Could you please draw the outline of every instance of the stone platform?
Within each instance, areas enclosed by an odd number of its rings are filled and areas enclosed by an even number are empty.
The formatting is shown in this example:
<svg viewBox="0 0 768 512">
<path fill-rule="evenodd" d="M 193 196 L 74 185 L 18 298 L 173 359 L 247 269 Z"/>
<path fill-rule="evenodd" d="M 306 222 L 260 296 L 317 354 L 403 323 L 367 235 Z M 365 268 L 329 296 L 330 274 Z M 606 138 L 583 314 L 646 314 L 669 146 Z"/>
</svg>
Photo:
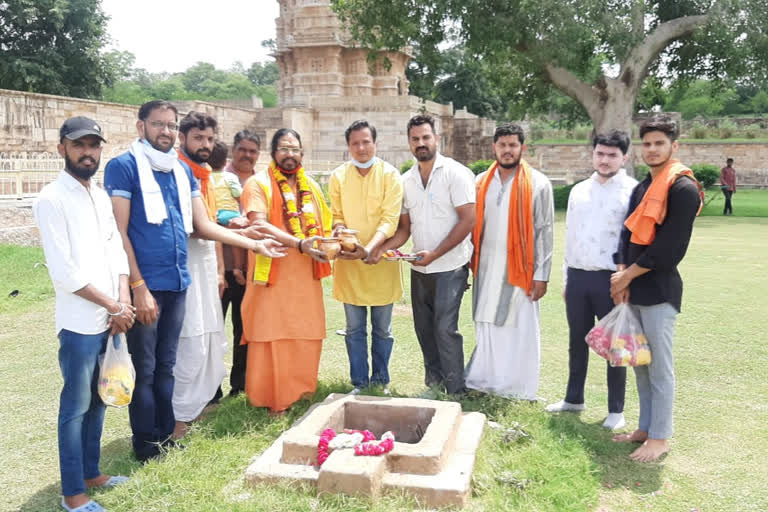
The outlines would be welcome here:
<svg viewBox="0 0 768 512">
<path fill-rule="evenodd" d="M 319 493 L 325 492 L 367 496 L 374 499 L 387 492 L 404 492 L 412 495 L 425 506 L 465 506 L 470 492 L 470 481 L 476 454 L 485 424 L 485 415 L 475 412 L 463 413 L 459 403 L 419 399 L 358 396 L 331 393 L 322 403 L 314 406 L 290 429 L 281 435 L 246 471 L 246 478 L 251 485 L 284 481 L 299 481 L 314 485 Z M 339 432 L 345 429 L 369 430 L 379 438 L 385 431 L 393 431 L 396 440 L 394 450 L 382 456 L 355 456 L 352 449 L 334 450 L 321 468 L 317 466 L 317 447 L 320 435 L 327 427 Z"/>
</svg>

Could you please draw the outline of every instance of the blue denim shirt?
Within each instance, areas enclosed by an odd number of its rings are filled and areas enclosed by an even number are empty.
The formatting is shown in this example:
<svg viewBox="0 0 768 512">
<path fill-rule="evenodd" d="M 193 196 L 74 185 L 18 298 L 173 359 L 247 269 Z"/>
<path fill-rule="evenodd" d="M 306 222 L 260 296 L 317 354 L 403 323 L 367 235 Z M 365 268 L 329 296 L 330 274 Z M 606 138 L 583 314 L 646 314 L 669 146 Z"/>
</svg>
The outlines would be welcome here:
<svg viewBox="0 0 768 512">
<path fill-rule="evenodd" d="M 183 291 L 190 285 L 190 276 L 187 265 L 187 237 L 180 208 L 178 191 L 174 174 L 156 171 L 152 172 L 162 192 L 168 216 L 161 224 L 148 224 L 141 191 L 136 161 L 132 154 L 126 152 L 111 160 L 105 167 L 104 186 L 110 196 L 124 197 L 130 200 L 131 204 L 128 233 L 140 271 L 148 289 L 160 291 Z M 185 163 L 181 163 L 188 175 L 193 198 L 200 196 L 200 191 L 190 169 Z"/>
</svg>

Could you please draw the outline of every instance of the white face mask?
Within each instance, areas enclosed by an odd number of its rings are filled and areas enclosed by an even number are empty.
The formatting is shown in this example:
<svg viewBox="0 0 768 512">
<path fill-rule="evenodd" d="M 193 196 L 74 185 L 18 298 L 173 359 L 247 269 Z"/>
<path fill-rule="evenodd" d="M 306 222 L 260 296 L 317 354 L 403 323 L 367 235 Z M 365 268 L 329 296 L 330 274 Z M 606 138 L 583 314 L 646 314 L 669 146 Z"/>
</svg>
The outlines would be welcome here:
<svg viewBox="0 0 768 512">
<path fill-rule="evenodd" d="M 353 158 L 351 160 L 354 165 L 359 168 L 364 169 L 370 168 L 375 162 L 378 159 L 374 156 L 368 161 L 363 163 L 358 161 Z"/>
</svg>

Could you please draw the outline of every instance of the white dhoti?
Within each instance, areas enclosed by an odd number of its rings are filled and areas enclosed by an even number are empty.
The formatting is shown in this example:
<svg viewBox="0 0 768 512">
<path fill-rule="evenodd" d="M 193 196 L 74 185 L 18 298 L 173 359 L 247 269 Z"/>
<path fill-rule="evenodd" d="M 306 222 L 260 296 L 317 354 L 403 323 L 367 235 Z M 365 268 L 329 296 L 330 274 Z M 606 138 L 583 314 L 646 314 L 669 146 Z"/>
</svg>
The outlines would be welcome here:
<svg viewBox="0 0 768 512">
<path fill-rule="evenodd" d="M 540 321 L 539 302 L 532 302 L 524 289 L 508 284 L 508 227 L 511 178 L 503 184 L 497 172 L 487 188 L 479 262 L 473 288 L 473 316 L 475 324 L 476 346 L 466 370 L 466 387 L 517 399 L 536 400 L 539 382 L 540 346 Z M 533 281 L 548 281 L 551 267 L 554 215 L 551 184 L 546 176 L 531 168 L 534 240 L 527 242 L 534 244 L 534 258 Z"/>
<path fill-rule="evenodd" d="M 466 370 L 466 387 L 506 397 L 530 400 L 536 400 L 539 382 L 540 344 L 539 313 L 539 303 L 528 300 L 523 289 L 516 288 L 510 309 L 510 322 L 500 326 L 491 322 L 475 321 L 476 346 Z"/>
<path fill-rule="evenodd" d="M 226 373 L 224 358 L 228 348 L 218 290 L 217 260 L 214 242 L 190 238 L 188 244 L 188 266 L 191 277 L 191 283 L 186 293 L 185 315 L 178 346 L 176 363 L 174 369 L 175 384 L 172 404 L 176 420 L 185 422 L 195 420 L 214 395 Z"/>
</svg>

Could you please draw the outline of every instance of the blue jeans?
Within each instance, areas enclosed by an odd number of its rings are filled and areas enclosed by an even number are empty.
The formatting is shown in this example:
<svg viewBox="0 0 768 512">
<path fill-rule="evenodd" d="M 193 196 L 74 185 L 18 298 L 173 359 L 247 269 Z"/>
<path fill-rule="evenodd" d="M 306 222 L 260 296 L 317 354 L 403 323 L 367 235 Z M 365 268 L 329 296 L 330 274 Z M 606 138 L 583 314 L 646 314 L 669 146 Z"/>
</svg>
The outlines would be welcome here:
<svg viewBox="0 0 768 512">
<path fill-rule="evenodd" d="M 72 496 L 86 492 L 85 480 L 99 477 L 100 446 L 102 430 L 106 407 L 98 395 L 97 386 L 99 373 L 98 368 L 98 358 L 105 350 L 109 331 L 93 335 L 81 334 L 63 329 L 59 333 L 60 347 L 58 355 L 59 363 L 64 383 L 60 397 L 58 424 L 58 439 L 62 492 L 63 496 Z"/>
<path fill-rule="evenodd" d="M 164 291 L 151 291 L 159 307 L 158 317 L 153 324 L 145 325 L 138 322 L 127 332 L 128 346 L 136 373 L 135 389 L 129 411 L 134 453 L 138 459 L 143 460 L 159 453 L 158 445 L 169 438 L 175 427 L 175 420 L 172 404 L 174 385 L 173 369 L 175 364 L 179 337 L 184 317 L 186 290 L 180 292 Z"/>
<path fill-rule="evenodd" d="M 388 364 L 392 350 L 394 339 L 391 333 L 391 325 L 393 305 L 370 306 L 372 327 L 371 336 L 372 341 L 371 346 L 372 372 L 370 379 L 368 375 L 367 324 L 367 307 L 348 304 L 344 304 L 346 320 L 346 334 L 345 338 L 350 367 L 350 377 L 353 385 L 359 388 L 366 387 L 370 384 L 387 385 L 390 380 L 388 370 Z"/>
</svg>

